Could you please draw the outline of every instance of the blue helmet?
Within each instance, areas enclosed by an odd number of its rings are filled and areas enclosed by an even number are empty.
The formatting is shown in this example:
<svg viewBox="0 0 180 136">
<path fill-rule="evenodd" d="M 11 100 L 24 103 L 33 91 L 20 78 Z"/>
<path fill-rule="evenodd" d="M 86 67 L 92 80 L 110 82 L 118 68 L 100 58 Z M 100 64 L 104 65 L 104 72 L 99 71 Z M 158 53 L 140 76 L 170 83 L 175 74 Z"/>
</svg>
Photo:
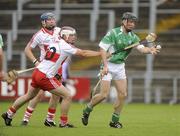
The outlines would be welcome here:
<svg viewBox="0 0 180 136">
<path fill-rule="evenodd" d="M 55 15 L 54 14 L 50 12 L 45 12 L 47 13 L 43 13 L 40 17 L 41 21 L 43 21 L 49 19 L 55 19 Z"/>
</svg>

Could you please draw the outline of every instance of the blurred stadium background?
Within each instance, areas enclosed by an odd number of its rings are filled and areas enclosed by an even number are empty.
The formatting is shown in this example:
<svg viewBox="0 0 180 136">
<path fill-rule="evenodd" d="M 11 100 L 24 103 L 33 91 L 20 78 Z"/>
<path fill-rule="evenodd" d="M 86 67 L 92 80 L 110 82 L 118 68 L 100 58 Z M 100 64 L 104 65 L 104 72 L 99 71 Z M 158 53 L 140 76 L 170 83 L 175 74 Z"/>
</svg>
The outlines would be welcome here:
<svg viewBox="0 0 180 136">
<path fill-rule="evenodd" d="M 32 63 L 26 58 L 23 51 L 26 45 L 32 36 L 41 26 L 39 17 L 43 12 L 50 11 L 54 12 L 58 21 L 58 26 L 68 25 L 76 28 L 78 35 L 78 41 L 76 46 L 83 49 L 87 49 L 98 50 L 98 44 L 103 35 L 105 35 L 108 30 L 118 25 L 119 27 L 121 18 L 123 12 L 128 11 L 134 12 L 139 17 L 139 22 L 135 31 L 139 34 L 141 38 L 145 37 L 148 32 L 155 32 L 158 36 L 158 43 L 162 45 L 162 49 L 161 53 L 154 57 L 150 55 L 143 55 L 138 53 L 134 50 L 132 54 L 130 55 L 126 64 L 126 68 L 128 77 L 128 92 L 127 103 L 135 102 L 152 103 L 167 103 L 174 104 L 180 102 L 180 55 L 179 51 L 180 47 L 180 0 L 91 0 L 93 1 L 87 0 L 0 0 L 0 33 L 2 34 L 5 45 L 4 48 L 5 53 L 4 66 L 4 70 L 7 71 L 13 69 L 24 69 L 33 67 Z M 89 58 L 73 57 L 72 63 L 70 69 L 70 75 L 72 79 L 71 89 L 75 91 L 74 101 L 88 101 L 92 89 L 98 80 L 97 75 L 99 70 L 100 58 Z M 12 100 L 25 93 L 29 82 L 31 73 L 27 73 L 21 76 L 14 85 L 8 85 L 2 82 L 1 81 L 0 100 Z M 114 87 L 112 87 L 111 93 L 107 101 L 110 102 L 115 98 Z M 48 98 L 49 94 L 46 94 L 45 99 Z M 39 50 L 37 50 L 35 55 L 38 55 Z"/>
</svg>

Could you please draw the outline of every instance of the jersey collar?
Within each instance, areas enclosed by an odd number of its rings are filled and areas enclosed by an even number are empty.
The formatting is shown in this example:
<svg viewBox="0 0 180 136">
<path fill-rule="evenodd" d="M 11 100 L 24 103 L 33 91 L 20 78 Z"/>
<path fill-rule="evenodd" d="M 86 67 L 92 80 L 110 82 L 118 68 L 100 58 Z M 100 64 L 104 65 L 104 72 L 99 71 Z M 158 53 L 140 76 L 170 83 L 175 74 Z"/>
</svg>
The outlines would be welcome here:
<svg viewBox="0 0 180 136">
<path fill-rule="evenodd" d="M 123 32 L 123 27 L 121 25 L 120 30 L 120 32 Z M 131 36 L 132 36 L 132 32 L 133 31 L 126 33 Z"/>
<path fill-rule="evenodd" d="M 47 34 L 53 35 L 54 31 L 54 30 L 51 31 L 45 28 L 42 28 L 42 31 L 45 33 L 49 33 Z"/>
</svg>

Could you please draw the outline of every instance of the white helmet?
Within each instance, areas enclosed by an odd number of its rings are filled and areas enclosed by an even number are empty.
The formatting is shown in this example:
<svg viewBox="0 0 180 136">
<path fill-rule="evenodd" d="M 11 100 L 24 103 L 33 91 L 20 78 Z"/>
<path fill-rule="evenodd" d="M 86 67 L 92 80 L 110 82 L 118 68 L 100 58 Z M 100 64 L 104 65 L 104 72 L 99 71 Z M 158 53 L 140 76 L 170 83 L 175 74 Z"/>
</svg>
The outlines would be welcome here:
<svg viewBox="0 0 180 136">
<path fill-rule="evenodd" d="M 60 32 L 60 36 L 63 37 L 64 34 L 66 36 L 69 37 L 69 35 L 75 35 L 76 34 L 76 30 L 73 28 L 69 26 L 65 26 L 63 27 L 62 27 Z"/>
</svg>

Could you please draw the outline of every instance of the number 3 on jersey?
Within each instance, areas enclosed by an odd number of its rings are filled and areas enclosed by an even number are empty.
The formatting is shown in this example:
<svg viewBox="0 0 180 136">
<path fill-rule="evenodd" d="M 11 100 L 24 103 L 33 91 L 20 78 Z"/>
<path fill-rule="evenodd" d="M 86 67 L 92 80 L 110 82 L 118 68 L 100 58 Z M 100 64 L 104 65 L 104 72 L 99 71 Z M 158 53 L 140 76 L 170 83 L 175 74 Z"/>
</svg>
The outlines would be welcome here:
<svg viewBox="0 0 180 136">
<path fill-rule="evenodd" d="M 50 61 L 55 62 L 57 61 L 60 55 L 61 54 L 56 53 L 56 48 L 55 47 L 51 47 L 47 50 L 46 54 L 45 59 Z"/>
</svg>

